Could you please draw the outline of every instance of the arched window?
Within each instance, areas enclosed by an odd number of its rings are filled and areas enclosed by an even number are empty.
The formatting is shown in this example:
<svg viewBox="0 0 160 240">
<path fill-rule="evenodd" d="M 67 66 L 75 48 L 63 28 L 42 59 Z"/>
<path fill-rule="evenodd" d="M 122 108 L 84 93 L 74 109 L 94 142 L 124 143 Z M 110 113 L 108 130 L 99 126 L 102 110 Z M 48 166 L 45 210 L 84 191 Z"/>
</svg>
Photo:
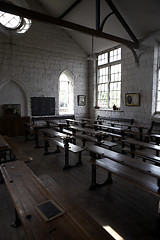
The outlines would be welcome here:
<svg viewBox="0 0 160 240">
<path fill-rule="evenodd" d="M 59 114 L 74 114 L 74 96 L 73 79 L 73 75 L 68 71 L 66 70 L 62 72 L 59 78 Z"/>
</svg>

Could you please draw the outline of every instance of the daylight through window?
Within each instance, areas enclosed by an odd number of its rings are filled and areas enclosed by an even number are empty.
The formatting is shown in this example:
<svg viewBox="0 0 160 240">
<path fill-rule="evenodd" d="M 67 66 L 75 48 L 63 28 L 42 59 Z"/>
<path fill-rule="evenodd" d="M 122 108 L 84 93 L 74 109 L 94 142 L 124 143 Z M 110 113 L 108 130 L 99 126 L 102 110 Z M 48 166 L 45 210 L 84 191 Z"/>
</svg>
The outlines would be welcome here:
<svg viewBox="0 0 160 240">
<path fill-rule="evenodd" d="M 68 71 L 64 71 L 60 76 L 59 81 L 59 113 L 62 114 L 73 114 L 73 101 L 74 103 L 73 94 L 73 80 Z"/>
<path fill-rule="evenodd" d="M 97 99 L 97 105 L 102 108 L 106 108 L 109 109 L 113 108 L 114 103 L 119 109 L 120 107 L 121 101 L 120 103 L 121 95 L 121 48 L 117 48 L 115 49 L 98 55 L 98 64 L 97 68 L 98 72 L 97 77 L 98 75 L 97 82 L 97 92 L 98 90 Z"/>
<path fill-rule="evenodd" d="M 158 76 L 157 89 L 157 96 L 156 109 L 157 112 L 160 112 L 160 68 L 158 71 Z"/>
<path fill-rule="evenodd" d="M 0 24 L 4 26 L 5 27 L 10 30 L 14 30 L 18 33 L 24 33 L 30 28 L 31 24 L 31 20 L 27 19 L 28 18 L 23 18 L 19 16 L 13 15 L 15 14 L 11 14 L 1 11 L 0 12 Z"/>
</svg>

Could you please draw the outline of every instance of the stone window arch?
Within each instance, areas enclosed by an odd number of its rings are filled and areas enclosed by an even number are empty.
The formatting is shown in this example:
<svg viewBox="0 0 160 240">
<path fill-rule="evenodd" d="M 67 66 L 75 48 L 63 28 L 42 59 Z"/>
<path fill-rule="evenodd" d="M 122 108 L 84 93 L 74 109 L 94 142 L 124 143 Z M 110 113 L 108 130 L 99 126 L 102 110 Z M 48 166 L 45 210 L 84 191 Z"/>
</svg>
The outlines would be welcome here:
<svg viewBox="0 0 160 240">
<path fill-rule="evenodd" d="M 74 114 L 74 80 L 73 76 L 71 72 L 67 70 L 65 70 L 60 74 L 59 79 L 59 114 Z"/>
</svg>

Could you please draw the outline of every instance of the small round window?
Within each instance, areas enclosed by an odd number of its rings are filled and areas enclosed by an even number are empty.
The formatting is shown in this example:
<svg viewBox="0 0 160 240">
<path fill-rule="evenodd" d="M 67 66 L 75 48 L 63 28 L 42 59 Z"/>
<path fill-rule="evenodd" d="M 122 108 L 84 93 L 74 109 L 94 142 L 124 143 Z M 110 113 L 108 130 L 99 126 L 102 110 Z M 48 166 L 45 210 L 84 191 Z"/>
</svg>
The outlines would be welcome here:
<svg viewBox="0 0 160 240">
<path fill-rule="evenodd" d="M 24 33 L 30 28 L 31 24 L 31 20 L 27 19 L 28 18 L 23 18 L 19 16 L 12 14 L 7 13 L 2 11 L 0 11 L 0 24 L 4 26 L 5 27 L 10 30 L 14 30 L 18 33 Z"/>
</svg>

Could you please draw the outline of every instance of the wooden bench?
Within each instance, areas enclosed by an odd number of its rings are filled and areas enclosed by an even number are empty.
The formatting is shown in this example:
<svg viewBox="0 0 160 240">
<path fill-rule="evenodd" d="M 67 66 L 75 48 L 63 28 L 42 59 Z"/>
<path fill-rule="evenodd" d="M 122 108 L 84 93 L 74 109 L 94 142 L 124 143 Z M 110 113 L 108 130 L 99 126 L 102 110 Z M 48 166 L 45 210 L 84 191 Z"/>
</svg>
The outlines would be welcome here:
<svg viewBox="0 0 160 240">
<path fill-rule="evenodd" d="M 135 139 L 131 138 L 125 138 L 127 139 L 123 139 L 122 142 L 122 150 L 125 146 L 125 144 L 129 144 L 130 146 L 131 152 L 134 152 L 136 148 L 137 145 L 139 148 L 143 148 L 150 149 L 155 151 L 155 155 L 158 156 L 159 156 L 160 148 L 160 146 L 150 143 L 142 142 L 144 141 L 139 141 Z"/>
<path fill-rule="evenodd" d="M 156 178 L 152 177 L 153 176 L 146 175 L 146 173 L 139 171 L 138 170 L 114 161 L 115 160 L 107 159 L 109 158 L 96 159 L 92 158 L 90 161 L 92 165 L 92 183 L 90 189 L 94 189 L 94 188 L 102 186 L 113 182 L 112 175 L 111 176 L 112 173 L 122 178 L 127 181 L 128 181 L 145 190 L 151 193 L 160 198 L 160 190 L 159 186 L 157 186 Z M 108 176 L 107 180 L 103 183 L 101 184 L 97 184 L 96 179 L 96 167 L 98 167 L 103 168 L 103 169 L 108 171 Z"/>
<path fill-rule="evenodd" d="M 67 114 L 63 115 L 58 115 L 48 116 L 44 116 L 32 117 L 32 123 L 34 124 L 38 124 L 39 126 L 39 123 L 49 121 L 55 120 L 54 121 L 58 120 L 62 121 L 64 120 L 65 122 L 65 119 L 73 119 L 76 117 L 72 114 L 65 115 Z"/>
<path fill-rule="evenodd" d="M 17 161 L 12 162 L 1 165 L 1 173 L 8 189 L 10 195 L 13 201 L 16 211 L 16 216 L 14 225 L 15 227 L 22 224 L 29 240 L 51 240 L 55 239 L 62 240 L 76 240 L 113 240 L 113 238 L 94 220 L 82 209 L 48 176 L 42 176 L 40 181 L 28 167 L 23 162 Z M 50 221 L 45 221 L 36 209 L 36 206 L 41 203 L 48 201 L 49 199 L 59 206 L 64 210 L 64 214 Z"/>
<path fill-rule="evenodd" d="M 148 142 L 153 141 L 154 137 L 151 137 L 152 134 L 160 134 L 160 122 L 153 121 L 152 120 L 151 125 L 144 137 L 145 137 L 145 141 Z"/>
<path fill-rule="evenodd" d="M 92 165 L 92 178 L 91 183 L 90 190 L 92 190 L 98 187 L 113 183 L 112 174 L 112 173 L 135 185 L 160 198 L 160 174 L 159 167 L 153 165 L 146 162 L 138 162 L 137 159 L 133 159 L 129 157 L 127 157 L 123 155 L 109 150 L 105 150 L 105 152 L 101 147 L 93 146 L 88 148 L 88 150 L 92 152 L 91 158 L 89 161 Z M 102 183 L 97 183 L 96 176 L 97 175 L 96 171 L 97 167 L 99 167 L 107 171 L 108 175 L 107 180 Z M 158 215 L 160 221 L 160 202 L 159 200 L 158 209 Z M 97 159 L 97 155 L 95 154 L 97 154 L 102 157 Z"/>
<path fill-rule="evenodd" d="M 160 186 L 160 171 L 159 167 L 154 165 L 147 162 L 142 162 L 137 159 L 134 159 L 128 156 L 106 149 L 102 147 L 97 146 L 93 145 L 95 146 L 91 146 L 87 147 L 88 151 L 90 151 L 91 155 L 91 157 L 95 159 L 99 157 L 103 158 L 107 158 L 114 161 L 119 163 L 120 164 L 127 166 L 133 169 L 135 169 L 146 174 L 148 174 L 157 179 L 157 185 Z"/>
<path fill-rule="evenodd" d="M 136 150 L 132 151 L 131 150 L 130 148 L 126 147 L 124 149 L 123 147 L 123 152 L 125 152 L 130 153 L 132 157 L 138 156 L 137 157 L 143 158 L 143 162 L 144 161 L 148 160 L 158 166 L 160 166 L 160 157 L 154 155 L 145 151 Z"/>
<path fill-rule="evenodd" d="M 16 160 L 17 159 L 26 163 L 32 161 L 33 159 L 33 158 L 28 156 L 15 142 L 11 140 L 12 139 L 7 136 L 4 136 L 5 141 L 7 142 L 14 157 L 13 156 L 13 160 Z"/>
<path fill-rule="evenodd" d="M 107 137 L 110 136 L 112 137 L 112 142 L 115 142 L 115 138 L 117 138 L 121 140 L 122 139 L 124 135 L 124 130 L 126 130 L 121 127 L 117 127 L 111 126 L 100 124 L 94 124 L 94 128 L 97 130 L 102 131 L 100 132 L 105 132 Z"/>
<path fill-rule="evenodd" d="M 119 118 L 107 117 L 98 115 L 97 118 L 97 120 L 102 120 L 111 124 L 111 126 L 115 126 L 116 124 L 120 125 L 119 124 L 122 126 L 132 125 L 134 123 L 134 119 L 123 118 Z"/>
<path fill-rule="evenodd" d="M 110 141 L 104 140 L 101 139 L 103 138 L 99 138 L 95 136 L 95 137 L 85 134 L 77 133 L 78 134 L 74 135 L 76 138 L 80 138 L 82 139 L 82 143 L 83 143 L 82 147 L 83 147 L 87 146 L 85 145 L 86 141 L 93 142 L 96 144 L 94 145 L 102 146 L 100 145 L 104 146 L 109 147 L 107 148 L 111 149 L 115 146 L 117 146 L 117 144 Z"/>
<path fill-rule="evenodd" d="M 45 156 L 47 154 L 51 154 L 60 152 L 60 149 L 58 148 L 64 148 L 65 150 L 65 162 L 64 169 L 67 169 L 72 167 L 74 167 L 69 164 L 69 151 L 70 151 L 76 154 L 78 153 L 79 157 L 78 155 L 78 163 L 75 165 L 73 166 L 78 166 L 82 165 L 81 156 L 81 155 L 84 150 L 84 149 L 76 145 L 69 142 L 69 138 L 64 138 L 64 142 L 60 142 L 60 141 L 50 137 L 45 136 L 44 138 L 45 140 L 45 154 L 44 152 Z M 54 143 L 57 147 L 56 151 L 52 152 L 49 152 L 48 150 L 49 144 L 47 143 L 51 142 Z"/>
</svg>

